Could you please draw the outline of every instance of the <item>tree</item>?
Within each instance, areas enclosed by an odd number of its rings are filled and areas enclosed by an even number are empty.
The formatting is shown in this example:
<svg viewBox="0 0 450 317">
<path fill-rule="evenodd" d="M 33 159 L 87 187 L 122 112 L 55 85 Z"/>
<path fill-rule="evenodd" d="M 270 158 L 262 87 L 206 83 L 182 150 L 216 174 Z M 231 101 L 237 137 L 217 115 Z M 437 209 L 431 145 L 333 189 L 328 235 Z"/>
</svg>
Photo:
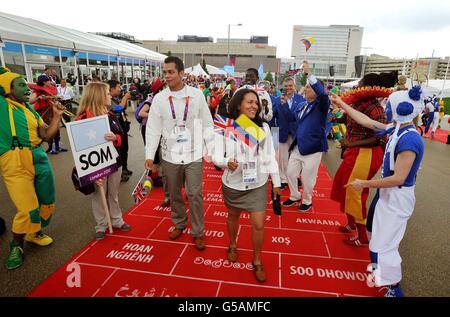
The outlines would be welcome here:
<svg viewBox="0 0 450 317">
<path fill-rule="evenodd" d="M 167 56 L 171 56 L 172 54 L 170 50 L 169 50 L 167 54 Z"/>
<path fill-rule="evenodd" d="M 206 62 L 204 58 L 202 60 L 202 67 L 207 74 L 209 75 L 209 73 L 206 66 Z"/>
<path fill-rule="evenodd" d="M 267 73 L 264 79 L 265 80 L 270 82 L 273 83 L 273 77 L 271 72 L 267 72 Z"/>
</svg>

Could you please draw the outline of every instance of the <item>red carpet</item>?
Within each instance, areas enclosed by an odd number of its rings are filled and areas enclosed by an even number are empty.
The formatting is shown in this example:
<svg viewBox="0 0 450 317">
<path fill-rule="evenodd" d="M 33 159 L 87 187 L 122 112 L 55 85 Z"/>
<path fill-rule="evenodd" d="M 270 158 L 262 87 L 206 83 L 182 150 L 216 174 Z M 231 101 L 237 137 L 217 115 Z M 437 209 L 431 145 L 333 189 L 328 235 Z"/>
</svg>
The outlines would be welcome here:
<svg viewBox="0 0 450 317">
<path fill-rule="evenodd" d="M 369 288 L 366 283 L 366 267 L 369 262 L 368 248 L 354 248 L 343 244 L 344 234 L 338 232 L 338 226 L 344 224 L 345 216 L 339 212 L 338 204 L 329 200 L 332 181 L 325 168 L 321 165 L 314 195 L 312 212 L 304 214 L 296 211 L 296 206 L 284 208 L 282 216 L 275 216 L 269 203 L 267 212 L 263 261 L 268 280 L 262 284 L 255 280 L 250 263 L 252 259 L 251 230 L 248 214 L 242 213 L 238 238 L 238 261 L 232 264 L 225 260 L 228 241 L 226 226 L 226 214 L 221 191 L 221 172 L 216 171 L 212 165 L 206 165 L 204 174 L 205 232 L 206 249 L 202 251 L 195 250 L 190 234 L 183 234 L 177 241 L 169 241 L 168 236 L 173 227 L 170 217 L 170 208 L 157 207 L 163 197 L 162 188 L 153 190 L 149 199 L 130 209 L 124 219 L 133 226 L 132 231 L 125 233 L 116 231 L 101 241 L 94 241 L 89 244 L 28 295 L 33 296 L 125 296 L 129 297 L 152 296 L 207 296 L 269 297 L 338 296 L 382 296 L 378 288 Z M 283 201 L 288 198 L 289 190 L 285 189 Z"/>
<path fill-rule="evenodd" d="M 431 128 L 429 132 L 428 130 L 427 138 L 431 140 L 440 142 L 445 143 L 447 142 L 448 132 L 449 131 L 445 130 L 437 129 L 435 134 L 435 138 L 433 139 L 431 139 Z"/>
</svg>

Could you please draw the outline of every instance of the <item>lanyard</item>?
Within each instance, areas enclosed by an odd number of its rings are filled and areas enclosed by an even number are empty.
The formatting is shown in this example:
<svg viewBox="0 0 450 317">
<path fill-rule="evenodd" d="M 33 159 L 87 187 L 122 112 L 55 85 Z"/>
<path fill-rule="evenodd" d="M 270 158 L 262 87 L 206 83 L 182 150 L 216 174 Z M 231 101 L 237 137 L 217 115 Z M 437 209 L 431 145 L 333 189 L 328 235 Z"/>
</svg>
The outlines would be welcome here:
<svg viewBox="0 0 450 317">
<path fill-rule="evenodd" d="M 310 105 L 308 104 L 306 104 L 303 108 L 300 114 L 299 119 L 302 119 L 305 114 L 307 113 L 310 108 Z"/>
<path fill-rule="evenodd" d="M 184 112 L 183 121 L 186 122 L 188 112 L 189 102 L 189 96 L 187 96 L 186 99 L 185 109 Z M 172 96 L 169 96 L 169 101 L 171 109 L 173 119 L 176 120 L 176 117 L 174 107 L 173 100 Z"/>
</svg>

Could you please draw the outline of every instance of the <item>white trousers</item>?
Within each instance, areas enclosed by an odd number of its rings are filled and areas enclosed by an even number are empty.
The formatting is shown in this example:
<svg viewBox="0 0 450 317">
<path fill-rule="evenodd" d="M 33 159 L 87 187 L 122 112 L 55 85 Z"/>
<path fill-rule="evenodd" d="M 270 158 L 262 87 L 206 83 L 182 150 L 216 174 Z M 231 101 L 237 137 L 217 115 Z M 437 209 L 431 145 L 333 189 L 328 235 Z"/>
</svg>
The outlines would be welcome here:
<svg viewBox="0 0 450 317">
<path fill-rule="evenodd" d="M 117 172 L 114 173 L 107 176 L 106 180 L 103 185 L 104 190 L 108 206 L 112 224 L 113 227 L 121 227 L 124 223 L 122 216 L 122 212 L 119 203 L 119 188 L 121 179 L 121 175 L 122 167 L 120 167 Z M 96 222 L 95 231 L 104 231 L 105 233 L 108 226 L 108 222 L 102 199 L 100 191 L 95 184 L 96 189 L 92 195 L 92 208 L 93 214 Z"/>
<path fill-rule="evenodd" d="M 437 111 L 434 115 L 431 128 L 432 128 L 432 132 L 436 132 L 439 122 L 439 114 Z"/>
<path fill-rule="evenodd" d="M 373 272 L 375 277 L 375 285 L 380 286 L 391 285 L 400 282 L 402 277 L 401 270 L 401 264 L 402 260 L 398 251 L 400 242 L 402 241 L 406 228 L 408 220 L 413 212 L 415 203 L 414 186 L 410 187 L 395 188 L 384 188 L 380 189 L 380 197 L 375 208 L 371 240 L 369 245 L 370 251 L 377 253 L 377 260 L 376 270 Z"/>
<path fill-rule="evenodd" d="M 292 138 L 289 134 L 286 143 L 279 143 L 279 171 L 281 182 L 282 183 L 288 183 L 287 172 L 289 157 L 289 148 L 294 140 Z"/>
<path fill-rule="evenodd" d="M 321 160 L 322 152 L 318 152 L 304 156 L 299 153 L 298 146 L 294 147 L 289 158 L 287 171 L 289 190 L 290 188 L 290 199 L 294 201 L 302 199 L 300 193 L 298 190 L 298 185 L 297 180 L 300 175 L 302 178 L 302 183 L 303 195 L 302 204 L 312 204 L 312 194 L 316 182 L 318 170 Z"/>
</svg>

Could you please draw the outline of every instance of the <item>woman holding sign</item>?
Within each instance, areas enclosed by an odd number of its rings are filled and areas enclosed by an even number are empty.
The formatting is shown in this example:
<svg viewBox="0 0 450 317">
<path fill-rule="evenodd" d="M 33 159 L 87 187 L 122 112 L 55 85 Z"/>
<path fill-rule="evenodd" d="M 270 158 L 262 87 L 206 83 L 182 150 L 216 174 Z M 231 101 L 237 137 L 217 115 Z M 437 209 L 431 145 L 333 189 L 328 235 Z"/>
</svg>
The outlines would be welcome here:
<svg viewBox="0 0 450 317">
<path fill-rule="evenodd" d="M 124 231 L 128 231 L 132 228 L 122 220 L 122 214 L 118 197 L 122 166 L 119 155 L 117 161 L 118 170 L 114 173 L 95 182 L 98 187 L 103 187 L 104 191 L 96 190 L 92 195 L 92 207 L 94 216 L 96 221 L 95 234 L 96 239 L 100 240 L 104 238 L 108 224 L 107 214 L 102 203 L 102 192 L 106 193 L 106 200 L 108 205 L 113 227 Z M 112 141 L 118 152 L 120 149 L 123 132 L 114 114 L 108 111 L 111 104 L 111 97 L 108 85 L 100 82 L 91 82 L 85 88 L 81 98 L 76 120 L 80 120 L 108 114 L 111 132 L 105 134 L 105 140 Z"/>
<path fill-rule="evenodd" d="M 230 243 L 227 255 L 229 261 L 234 263 L 237 259 L 237 245 L 236 241 L 239 225 L 239 219 L 242 211 L 249 211 L 252 228 L 252 239 L 254 252 L 253 263 L 255 277 L 260 282 L 264 282 L 266 278 L 261 259 L 264 230 L 264 221 L 266 216 L 268 184 L 268 176 L 271 175 L 275 194 L 280 194 L 280 178 L 278 172 L 278 165 L 275 158 L 275 152 L 269 126 L 258 115 L 261 111 L 261 105 L 257 94 L 254 90 L 243 88 L 235 93 L 228 106 L 230 118 L 235 120 L 236 125 L 234 130 L 236 138 L 227 138 L 222 142 L 215 142 L 215 150 L 212 157 L 214 164 L 225 169 L 222 179 L 222 188 L 225 204 L 228 209 L 227 227 L 230 239 Z"/>
</svg>

